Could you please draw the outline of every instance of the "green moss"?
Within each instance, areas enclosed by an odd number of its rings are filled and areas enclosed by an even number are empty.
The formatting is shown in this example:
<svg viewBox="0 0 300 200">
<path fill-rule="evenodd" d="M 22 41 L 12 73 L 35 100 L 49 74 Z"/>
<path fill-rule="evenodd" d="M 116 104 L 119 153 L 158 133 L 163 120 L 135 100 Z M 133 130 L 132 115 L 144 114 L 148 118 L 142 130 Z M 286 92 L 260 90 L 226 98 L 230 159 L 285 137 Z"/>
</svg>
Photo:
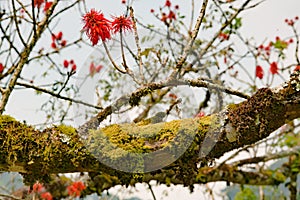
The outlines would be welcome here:
<svg viewBox="0 0 300 200">
<path fill-rule="evenodd" d="M 12 117 L 8 115 L 0 115 L 0 127 L 1 125 L 1 124 L 9 122 L 16 122 L 16 120 Z"/>
<path fill-rule="evenodd" d="M 77 135 L 76 130 L 76 129 L 70 126 L 64 125 L 60 125 L 56 127 L 57 130 L 63 134 L 67 135 L 72 137 L 73 136 Z"/>
</svg>

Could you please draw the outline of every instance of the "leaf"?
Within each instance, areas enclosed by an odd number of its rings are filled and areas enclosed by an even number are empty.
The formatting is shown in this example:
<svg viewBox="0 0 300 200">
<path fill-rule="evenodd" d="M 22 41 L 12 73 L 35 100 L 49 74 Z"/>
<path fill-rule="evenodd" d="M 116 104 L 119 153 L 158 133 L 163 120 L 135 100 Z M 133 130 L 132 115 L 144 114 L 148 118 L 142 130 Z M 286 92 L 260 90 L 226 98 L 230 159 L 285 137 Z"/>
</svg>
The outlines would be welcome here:
<svg viewBox="0 0 300 200">
<path fill-rule="evenodd" d="M 145 56 L 147 58 L 149 54 L 153 49 L 154 48 L 146 48 L 145 50 L 141 52 L 141 56 Z"/>
<path fill-rule="evenodd" d="M 277 40 L 274 44 L 273 42 L 273 46 L 277 49 L 282 50 L 286 48 L 287 48 L 288 44 L 287 42 L 281 40 Z"/>
</svg>

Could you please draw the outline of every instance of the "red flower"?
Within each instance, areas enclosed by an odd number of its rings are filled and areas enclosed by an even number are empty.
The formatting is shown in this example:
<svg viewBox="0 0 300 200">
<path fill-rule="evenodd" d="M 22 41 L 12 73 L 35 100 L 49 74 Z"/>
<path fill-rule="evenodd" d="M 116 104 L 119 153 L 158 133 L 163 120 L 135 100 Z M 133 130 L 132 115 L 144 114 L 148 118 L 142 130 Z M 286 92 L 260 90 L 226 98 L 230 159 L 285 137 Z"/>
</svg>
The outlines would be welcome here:
<svg viewBox="0 0 300 200">
<path fill-rule="evenodd" d="M 271 74 L 274 74 L 272 75 L 277 74 L 278 74 L 278 67 L 276 62 L 272 62 L 270 65 L 270 70 Z"/>
<path fill-rule="evenodd" d="M 176 16 L 174 12 L 172 11 L 170 11 L 168 17 L 171 21 L 172 19 L 176 20 Z"/>
<path fill-rule="evenodd" d="M 154 9 L 150 9 L 150 12 L 153 13 L 156 11 Z"/>
<path fill-rule="evenodd" d="M 41 192 L 43 189 L 43 185 L 40 183 L 35 183 L 33 186 L 33 192 Z"/>
<path fill-rule="evenodd" d="M 177 95 L 173 93 L 170 93 L 168 96 L 173 99 L 177 99 Z"/>
<path fill-rule="evenodd" d="M 300 71 L 300 65 L 297 65 L 294 70 L 295 71 Z"/>
<path fill-rule="evenodd" d="M 166 22 L 167 18 L 167 17 L 166 13 L 162 13 L 161 21 Z"/>
<path fill-rule="evenodd" d="M 175 9 L 179 9 L 179 5 L 175 5 L 174 9 L 175 7 Z"/>
<path fill-rule="evenodd" d="M 85 189 L 86 187 L 83 182 L 79 181 L 78 182 L 74 182 L 73 185 L 75 188 L 81 191 Z"/>
<path fill-rule="evenodd" d="M 68 192 L 69 196 L 74 196 L 79 197 L 81 192 L 82 191 L 86 188 L 84 184 L 80 181 L 76 182 L 75 182 L 71 185 L 67 187 Z"/>
<path fill-rule="evenodd" d="M 101 71 L 100 70 L 104 67 L 102 65 L 98 65 L 95 70 L 96 70 L 97 73 Z"/>
<path fill-rule="evenodd" d="M 71 71 L 75 72 L 77 68 L 76 64 L 73 64 L 71 68 Z"/>
<path fill-rule="evenodd" d="M 57 43 L 53 42 L 52 41 L 51 46 L 54 50 L 55 49 L 57 48 L 56 44 Z"/>
<path fill-rule="evenodd" d="M 51 194 L 48 192 L 43 193 L 41 194 L 41 198 L 47 200 L 52 200 L 53 199 Z"/>
<path fill-rule="evenodd" d="M 229 34 L 221 32 L 219 35 L 219 36 L 221 39 L 222 40 L 228 40 L 229 38 Z"/>
<path fill-rule="evenodd" d="M 56 40 L 56 35 L 55 34 L 51 34 L 51 38 L 53 42 L 54 41 Z"/>
<path fill-rule="evenodd" d="M 111 38 L 110 32 L 111 30 L 111 22 L 104 17 L 103 13 L 97 11 L 93 9 L 91 11 L 87 13 L 83 16 L 83 20 L 85 24 L 83 28 L 83 30 L 84 30 L 91 41 L 93 45 L 96 45 L 101 37 L 102 42 L 103 41 L 104 41 Z"/>
<path fill-rule="evenodd" d="M 36 7 L 40 8 L 40 7 L 44 2 L 46 0 L 34 0 L 34 7 Z"/>
<path fill-rule="evenodd" d="M 2 74 L 4 70 L 4 67 L 2 63 L 0 63 L 0 74 Z"/>
<path fill-rule="evenodd" d="M 47 12 L 50 7 L 52 6 L 53 2 L 46 2 L 44 8 L 44 10 L 42 11 Z"/>
<path fill-rule="evenodd" d="M 61 42 L 61 46 L 64 47 L 66 46 L 67 41 L 66 40 L 62 40 Z"/>
<path fill-rule="evenodd" d="M 57 40 L 61 40 L 63 35 L 64 34 L 60 31 L 57 35 L 56 38 Z"/>
<path fill-rule="evenodd" d="M 117 17 L 113 17 L 112 28 L 113 33 L 115 33 L 120 32 L 124 30 L 125 31 L 131 31 L 133 27 L 132 26 L 132 22 L 130 18 L 128 17 L 126 17 L 122 15 L 122 16 Z"/>
<path fill-rule="evenodd" d="M 260 78 L 261 80 L 263 78 L 264 74 L 262 67 L 258 65 L 257 67 L 256 65 L 256 77 Z"/>
<path fill-rule="evenodd" d="M 126 2 L 126 0 L 122 0 L 122 4 L 125 4 Z"/>
<path fill-rule="evenodd" d="M 70 63 L 66 60 L 63 61 L 63 66 L 66 68 L 68 68 L 69 64 Z"/>
<path fill-rule="evenodd" d="M 166 0 L 165 5 L 165 6 L 170 7 L 171 7 L 171 3 L 170 0 Z"/>
</svg>

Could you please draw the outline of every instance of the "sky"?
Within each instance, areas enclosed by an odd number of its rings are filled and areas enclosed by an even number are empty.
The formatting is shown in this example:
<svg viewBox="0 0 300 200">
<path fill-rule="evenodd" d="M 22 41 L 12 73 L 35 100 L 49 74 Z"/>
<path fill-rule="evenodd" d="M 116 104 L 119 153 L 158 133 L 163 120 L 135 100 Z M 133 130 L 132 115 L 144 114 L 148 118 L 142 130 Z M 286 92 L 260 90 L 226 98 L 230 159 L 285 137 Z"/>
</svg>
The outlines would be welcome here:
<svg viewBox="0 0 300 200">
<path fill-rule="evenodd" d="M 252 10 L 247 11 L 242 15 L 243 19 L 243 26 L 241 30 L 244 35 L 255 38 L 258 42 L 262 42 L 267 38 L 274 38 L 277 36 L 289 36 L 290 32 L 284 22 L 284 18 L 293 18 L 300 15 L 300 0 L 267 0 L 256 8 Z M 34 95 L 34 92 L 23 90 L 19 90 L 14 92 L 7 106 L 6 114 L 9 114 L 21 120 L 26 120 L 28 124 L 39 124 L 44 116 L 42 113 L 38 112 L 41 101 L 44 101 L 48 98 Z M 80 16 L 70 12 L 63 15 L 63 16 L 67 23 L 60 23 L 54 28 L 57 30 L 63 30 L 66 37 L 70 40 L 75 39 L 77 34 L 82 28 L 81 16 Z M 89 9 L 94 8 L 98 10 L 102 10 L 106 16 L 122 14 L 124 7 L 120 4 L 121 0 L 86 0 Z M 152 22 L 153 18 L 150 13 L 151 8 L 157 9 L 157 6 L 163 4 L 164 0 L 137 0 L 134 6 L 136 15 L 142 17 L 144 21 Z M 197 188 L 195 192 L 190 195 L 187 189 L 180 188 L 174 188 L 164 199 L 191 199 L 189 200 L 203 199 L 203 188 Z M 66 53 L 71 57 L 75 57 L 79 67 L 82 67 L 92 52 L 93 51 L 84 49 L 75 52 L 71 51 Z M 190 0 L 184 0 L 186 4 L 179 0 L 170 0 L 174 4 L 179 4 L 182 10 L 190 11 Z M 152 199 L 151 194 L 142 187 L 143 192 L 133 194 L 133 196 L 139 196 L 145 199 Z M 154 191 L 158 196 L 163 196 L 163 192 L 165 188 L 158 188 L 154 187 Z M 48 44 L 48 41 L 44 40 L 40 45 Z M 220 189 L 220 185 L 216 187 Z M 199 3 L 203 1 L 196 1 Z"/>
</svg>

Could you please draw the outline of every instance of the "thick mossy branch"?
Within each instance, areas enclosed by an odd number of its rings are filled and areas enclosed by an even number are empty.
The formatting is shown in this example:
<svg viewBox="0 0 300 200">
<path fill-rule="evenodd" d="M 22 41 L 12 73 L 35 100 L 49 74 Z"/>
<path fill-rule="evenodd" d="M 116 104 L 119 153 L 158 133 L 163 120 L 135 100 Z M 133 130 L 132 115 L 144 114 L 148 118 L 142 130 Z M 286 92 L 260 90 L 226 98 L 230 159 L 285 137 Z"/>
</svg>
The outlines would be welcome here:
<svg viewBox="0 0 300 200">
<path fill-rule="evenodd" d="M 251 178 L 251 174 L 234 169 L 225 173 L 224 168 L 215 169 L 210 172 L 210 168 L 206 167 L 206 163 L 221 156 L 225 153 L 243 146 L 254 143 L 264 138 L 287 122 L 300 117 L 300 85 L 299 74 L 292 77 L 290 82 L 280 89 L 274 90 L 263 88 L 246 101 L 239 104 L 227 106 L 222 112 L 200 118 L 185 119 L 153 124 L 144 123 L 114 124 L 98 130 L 89 130 L 84 140 L 80 140 L 75 129 L 67 126 L 56 126 L 40 131 L 36 130 L 32 127 L 19 122 L 8 116 L 0 116 L 0 171 L 16 171 L 27 175 L 27 181 L 33 181 L 39 179 L 46 179 L 48 174 L 55 173 L 80 172 L 89 172 L 91 176 L 91 181 L 92 190 L 103 190 L 118 184 L 127 185 L 145 181 L 156 180 L 160 183 L 167 183 L 182 184 L 190 186 L 196 183 L 223 180 L 235 182 L 243 182 L 243 178 L 234 178 L 235 176 L 247 178 Z M 278 182 L 282 181 L 282 176 L 258 176 L 246 182 L 253 184 L 259 179 L 265 184 Z M 201 174 L 205 175 L 204 180 Z"/>
</svg>

